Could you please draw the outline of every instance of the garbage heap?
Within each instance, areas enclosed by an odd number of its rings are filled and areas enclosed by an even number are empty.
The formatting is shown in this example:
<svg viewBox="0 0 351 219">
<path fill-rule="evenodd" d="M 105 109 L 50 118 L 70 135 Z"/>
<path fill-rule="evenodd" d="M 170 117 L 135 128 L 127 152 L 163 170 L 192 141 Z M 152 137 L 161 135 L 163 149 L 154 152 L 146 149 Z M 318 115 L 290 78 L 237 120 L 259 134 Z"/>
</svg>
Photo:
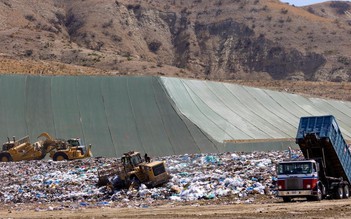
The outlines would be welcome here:
<svg viewBox="0 0 351 219">
<path fill-rule="evenodd" d="M 117 158 L 90 158 L 81 160 L 56 162 L 52 161 L 35 161 L 0 163 L 0 202 L 5 203 L 42 203 L 75 202 L 82 206 L 100 205 L 137 206 L 152 205 L 153 202 L 166 202 L 172 201 L 176 202 L 193 201 L 204 199 L 219 199 L 225 196 L 235 197 L 236 202 L 255 202 L 254 194 L 260 194 L 274 197 L 275 188 L 274 183 L 276 179 L 276 163 L 288 157 L 288 151 L 275 151 L 272 152 L 234 153 L 212 154 L 198 154 L 161 157 L 155 159 L 164 160 L 172 177 L 170 181 L 163 186 L 149 189 L 142 184 L 138 190 L 120 190 L 109 193 L 103 188 L 98 188 L 96 184 L 98 179 L 96 170 L 112 165 L 117 162 Z"/>
</svg>

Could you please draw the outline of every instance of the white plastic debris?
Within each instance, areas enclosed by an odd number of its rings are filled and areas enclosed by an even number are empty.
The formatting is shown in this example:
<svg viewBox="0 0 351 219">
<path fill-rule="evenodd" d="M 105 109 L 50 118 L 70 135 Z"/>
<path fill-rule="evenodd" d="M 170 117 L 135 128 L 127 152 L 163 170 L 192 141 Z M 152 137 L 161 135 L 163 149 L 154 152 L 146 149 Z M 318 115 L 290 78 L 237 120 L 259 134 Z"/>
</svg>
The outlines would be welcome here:
<svg viewBox="0 0 351 219">
<path fill-rule="evenodd" d="M 142 183 L 138 190 L 127 190 L 113 191 L 113 194 L 108 194 L 104 188 L 98 188 L 96 184 L 98 179 L 97 169 L 117 162 L 116 158 L 92 158 L 66 162 L 36 161 L 0 163 L 0 203 L 41 203 L 62 202 L 73 208 L 95 206 L 109 206 L 113 204 L 123 207 L 147 207 L 157 200 L 161 200 L 178 202 L 183 201 L 192 201 L 202 199 L 216 199 L 233 194 L 236 202 L 250 203 L 254 201 L 254 194 L 270 195 L 274 194 L 275 166 L 277 162 L 288 157 L 288 151 L 280 152 L 227 153 L 219 154 L 188 154 L 158 158 L 165 161 L 172 177 L 170 181 L 161 187 L 153 188 L 148 188 Z M 45 210 L 53 210 L 55 207 L 49 206 Z"/>
</svg>

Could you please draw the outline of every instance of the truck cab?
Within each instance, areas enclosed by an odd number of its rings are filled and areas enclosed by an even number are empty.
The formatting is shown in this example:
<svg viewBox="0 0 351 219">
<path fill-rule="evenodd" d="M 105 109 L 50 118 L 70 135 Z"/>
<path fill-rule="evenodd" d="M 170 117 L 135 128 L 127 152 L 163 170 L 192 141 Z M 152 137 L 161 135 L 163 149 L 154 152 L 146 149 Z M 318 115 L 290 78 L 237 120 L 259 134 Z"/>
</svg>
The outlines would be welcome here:
<svg viewBox="0 0 351 219">
<path fill-rule="evenodd" d="M 312 200 L 322 200 L 323 189 L 319 181 L 319 167 L 318 163 L 314 160 L 300 160 L 298 161 L 284 161 L 279 163 L 277 167 L 278 185 L 278 196 L 283 198 L 284 201 L 291 201 L 292 198 L 301 197 L 305 197 Z"/>
</svg>

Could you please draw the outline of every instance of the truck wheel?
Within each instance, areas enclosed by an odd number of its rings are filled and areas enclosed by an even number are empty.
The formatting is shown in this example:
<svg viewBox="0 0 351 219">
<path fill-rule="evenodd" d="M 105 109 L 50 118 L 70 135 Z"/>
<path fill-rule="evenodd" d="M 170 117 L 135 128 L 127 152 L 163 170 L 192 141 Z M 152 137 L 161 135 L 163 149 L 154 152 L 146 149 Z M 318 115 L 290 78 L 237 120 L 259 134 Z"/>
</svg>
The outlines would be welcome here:
<svg viewBox="0 0 351 219">
<path fill-rule="evenodd" d="M 314 201 L 321 201 L 323 196 L 322 192 L 320 188 L 321 187 L 318 187 L 317 194 L 318 195 L 314 197 Z"/>
<path fill-rule="evenodd" d="M 13 161 L 12 156 L 8 153 L 0 153 L 0 162 L 8 162 Z"/>
<path fill-rule="evenodd" d="M 283 197 L 283 201 L 286 202 L 291 202 L 291 197 Z"/>
<path fill-rule="evenodd" d="M 59 161 L 68 160 L 68 156 L 64 153 L 62 152 L 58 152 L 54 154 L 53 159 L 55 161 Z"/>
<path fill-rule="evenodd" d="M 349 185 L 344 185 L 343 190 L 343 197 L 344 199 L 348 199 L 349 197 Z"/>
<path fill-rule="evenodd" d="M 343 187 L 339 186 L 337 190 L 336 191 L 336 195 L 335 193 L 336 199 L 342 199 L 344 194 L 343 193 Z"/>
</svg>

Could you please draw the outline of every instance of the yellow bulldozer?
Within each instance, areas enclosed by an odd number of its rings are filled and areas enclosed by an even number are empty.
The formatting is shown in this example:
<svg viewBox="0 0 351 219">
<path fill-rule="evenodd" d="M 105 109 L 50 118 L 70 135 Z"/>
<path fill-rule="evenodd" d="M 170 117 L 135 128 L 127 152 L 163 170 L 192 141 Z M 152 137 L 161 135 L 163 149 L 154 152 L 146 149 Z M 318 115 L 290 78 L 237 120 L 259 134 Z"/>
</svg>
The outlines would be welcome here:
<svg viewBox="0 0 351 219">
<path fill-rule="evenodd" d="M 44 158 L 46 154 L 46 153 L 43 147 L 42 141 L 38 141 L 33 144 L 30 143 L 29 136 L 26 136 L 18 140 L 14 137 L 11 141 L 8 137 L 8 141 L 3 144 L 3 147 L 1 152 L 0 153 L 0 161 L 3 162 L 17 161 L 28 160 L 40 160 Z"/>
<path fill-rule="evenodd" d="M 41 139 L 36 142 L 32 144 L 30 143 L 29 136 L 16 140 L 14 136 L 11 141 L 8 137 L 8 141 L 3 144 L 2 152 L 1 150 L 0 155 L 0 162 L 20 161 L 27 160 L 40 160 L 45 158 L 46 154 L 50 153 L 50 157 L 55 161 L 80 159 L 92 156 L 91 149 L 91 145 L 87 148 L 83 145 L 81 139 L 77 138 L 68 139 L 67 141 L 63 140 L 54 139 L 47 133 L 42 133 L 38 138 L 44 137 L 45 141 Z"/>
<path fill-rule="evenodd" d="M 48 133 L 45 132 L 41 134 L 38 138 L 44 137 L 45 139 L 43 142 L 43 147 L 45 148 L 46 152 L 46 153 L 50 153 L 50 157 L 55 161 L 70 160 L 81 159 L 89 157 L 92 157 L 91 146 L 90 144 L 87 148 L 84 144 L 83 144 L 81 139 L 79 138 L 71 138 L 67 140 L 55 139 L 48 134 Z"/>
<path fill-rule="evenodd" d="M 121 159 L 121 162 L 117 165 L 113 165 L 112 167 L 98 170 L 98 181 L 97 185 L 100 187 L 105 186 L 115 189 L 130 188 L 138 188 L 142 182 L 144 184 L 149 188 L 161 185 L 169 181 L 170 175 L 166 169 L 165 162 L 161 161 L 153 161 L 145 162 L 149 159 L 142 159 L 142 158 L 139 152 L 129 151 L 131 152 L 124 153 Z"/>
</svg>

